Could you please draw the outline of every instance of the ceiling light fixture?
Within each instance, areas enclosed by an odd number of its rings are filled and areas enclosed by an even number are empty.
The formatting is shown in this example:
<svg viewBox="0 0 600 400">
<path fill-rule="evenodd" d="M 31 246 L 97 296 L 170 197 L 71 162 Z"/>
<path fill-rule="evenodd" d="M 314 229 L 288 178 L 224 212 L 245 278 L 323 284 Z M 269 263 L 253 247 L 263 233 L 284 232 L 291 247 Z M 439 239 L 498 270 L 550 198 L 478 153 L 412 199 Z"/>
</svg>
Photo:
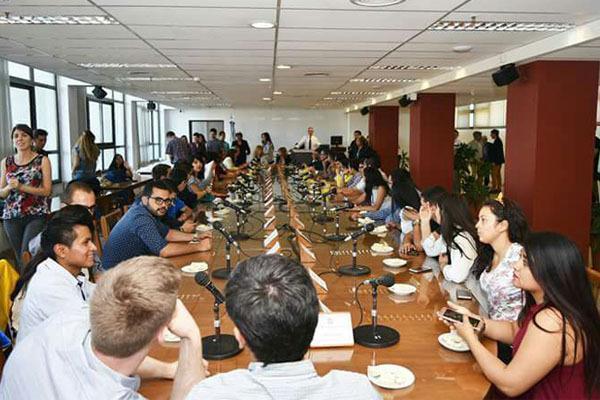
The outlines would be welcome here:
<svg viewBox="0 0 600 400">
<path fill-rule="evenodd" d="M 186 78 L 174 77 L 119 77 L 121 78 L 117 78 L 117 79 L 125 81 L 192 81 L 196 79 L 187 77 Z"/>
<path fill-rule="evenodd" d="M 135 64 L 119 63 L 82 63 L 77 65 L 81 67 L 88 68 L 103 68 L 112 69 L 125 68 L 123 69 L 132 68 L 144 68 L 157 69 L 176 68 L 176 65 L 172 64 L 162 64 L 140 63 Z"/>
<path fill-rule="evenodd" d="M 351 3 L 359 6 L 370 7 L 386 7 L 402 3 L 406 0 L 350 0 Z"/>
<path fill-rule="evenodd" d="M 466 53 L 471 51 L 472 50 L 472 46 L 468 45 L 457 45 L 452 48 L 453 52 L 460 53 Z"/>
<path fill-rule="evenodd" d="M 271 29 L 275 26 L 272 22 L 264 21 L 258 21 L 251 23 L 251 26 L 256 29 Z"/>
<path fill-rule="evenodd" d="M 119 25 L 119 22 L 111 17 L 102 15 L 88 16 L 83 15 L 77 16 L 20 16 L 7 14 L 0 17 L 0 24 L 14 24 L 37 25 Z"/>
<path fill-rule="evenodd" d="M 270 97 L 263 97 L 262 100 L 265 101 L 270 101 L 273 99 Z"/>
<path fill-rule="evenodd" d="M 282 95 L 282 92 L 280 91 L 275 91 L 274 90 L 273 95 Z"/>
<path fill-rule="evenodd" d="M 269 82 L 272 80 L 269 78 L 260 78 L 259 81 L 262 82 Z"/>
<path fill-rule="evenodd" d="M 354 78 L 349 80 L 351 81 L 349 82 L 358 83 L 410 83 L 419 81 L 419 79 L 401 78 Z"/>
<path fill-rule="evenodd" d="M 279 66 L 278 64 L 276 68 L 282 70 L 289 69 L 293 68 L 289 65 L 281 64 Z"/>
<path fill-rule="evenodd" d="M 429 28 L 429 30 L 440 31 L 503 31 L 512 32 L 516 31 L 533 32 L 544 32 L 548 31 L 555 32 L 562 32 L 576 27 L 571 23 L 549 22 L 521 22 L 499 21 L 482 21 L 471 20 L 467 21 L 440 21 Z"/>
<path fill-rule="evenodd" d="M 459 67 L 448 66 L 426 65 L 376 65 L 371 67 L 368 69 L 377 70 L 452 70 L 456 68 L 461 68 Z"/>
</svg>

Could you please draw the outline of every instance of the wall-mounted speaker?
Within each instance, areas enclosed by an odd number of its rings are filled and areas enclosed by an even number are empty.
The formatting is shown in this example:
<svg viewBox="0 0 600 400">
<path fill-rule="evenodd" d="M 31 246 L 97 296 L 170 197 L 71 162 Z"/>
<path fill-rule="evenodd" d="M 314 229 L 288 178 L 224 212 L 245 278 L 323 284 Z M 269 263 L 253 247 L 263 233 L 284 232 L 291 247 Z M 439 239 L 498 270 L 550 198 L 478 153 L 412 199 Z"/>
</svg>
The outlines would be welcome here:
<svg viewBox="0 0 600 400">
<path fill-rule="evenodd" d="M 505 86 L 517 80 L 520 76 L 519 72 L 514 63 L 513 64 L 509 64 L 501 66 L 500 69 L 492 74 L 492 78 L 495 84 L 500 87 Z"/>
<path fill-rule="evenodd" d="M 95 97 L 99 99 L 103 99 L 107 96 L 107 92 L 100 86 L 96 85 L 98 86 L 95 86 L 92 92 L 92 93 Z"/>
<path fill-rule="evenodd" d="M 403 108 L 407 107 L 415 101 L 408 96 L 409 95 L 403 95 L 399 100 L 399 105 Z"/>
<path fill-rule="evenodd" d="M 365 106 L 366 107 L 361 108 L 360 112 L 361 116 L 362 114 L 363 116 L 368 114 L 369 112 L 369 107 Z"/>
<path fill-rule="evenodd" d="M 155 102 L 151 101 L 150 100 L 147 104 L 147 109 L 151 111 L 152 111 L 156 110 L 157 106 Z"/>
</svg>

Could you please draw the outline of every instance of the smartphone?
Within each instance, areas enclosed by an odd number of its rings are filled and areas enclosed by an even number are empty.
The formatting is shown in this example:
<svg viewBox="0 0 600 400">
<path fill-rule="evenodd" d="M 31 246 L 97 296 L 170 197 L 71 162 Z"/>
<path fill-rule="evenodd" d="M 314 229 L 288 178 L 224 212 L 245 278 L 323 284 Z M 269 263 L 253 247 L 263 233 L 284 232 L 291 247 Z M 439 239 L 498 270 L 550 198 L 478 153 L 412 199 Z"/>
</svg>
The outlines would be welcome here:
<svg viewBox="0 0 600 400">
<path fill-rule="evenodd" d="M 469 290 L 465 289 L 457 289 L 456 294 L 457 299 L 460 300 L 472 300 L 472 294 Z"/>
<path fill-rule="evenodd" d="M 432 271 L 432 269 L 431 267 L 423 266 L 422 267 L 414 268 L 409 268 L 409 272 L 416 274 L 424 273 Z"/>
<path fill-rule="evenodd" d="M 448 308 L 444 308 L 441 317 L 446 320 L 452 322 L 462 322 L 463 314 L 457 312 Z M 471 324 L 475 330 L 479 331 L 481 328 L 482 322 L 481 324 L 481 319 L 468 316 L 468 319 Z"/>
</svg>

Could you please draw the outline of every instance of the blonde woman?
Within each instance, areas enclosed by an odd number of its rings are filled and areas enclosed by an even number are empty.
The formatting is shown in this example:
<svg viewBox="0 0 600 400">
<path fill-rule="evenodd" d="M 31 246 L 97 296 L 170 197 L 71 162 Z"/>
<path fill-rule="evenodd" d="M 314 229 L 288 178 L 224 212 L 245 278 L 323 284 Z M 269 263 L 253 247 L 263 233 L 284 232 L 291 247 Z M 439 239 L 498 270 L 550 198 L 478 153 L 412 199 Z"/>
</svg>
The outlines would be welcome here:
<svg viewBox="0 0 600 400">
<path fill-rule="evenodd" d="M 96 178 L 96 166 L 98 158 L 100 154 L 100 150 L 95 143 L 95 136 L 90 130 L 85 130 L 78 139 L 72 151 L 73 162 L 72 175 L 73 180 L 80 180 L 87 181 Z"/>
</svg>

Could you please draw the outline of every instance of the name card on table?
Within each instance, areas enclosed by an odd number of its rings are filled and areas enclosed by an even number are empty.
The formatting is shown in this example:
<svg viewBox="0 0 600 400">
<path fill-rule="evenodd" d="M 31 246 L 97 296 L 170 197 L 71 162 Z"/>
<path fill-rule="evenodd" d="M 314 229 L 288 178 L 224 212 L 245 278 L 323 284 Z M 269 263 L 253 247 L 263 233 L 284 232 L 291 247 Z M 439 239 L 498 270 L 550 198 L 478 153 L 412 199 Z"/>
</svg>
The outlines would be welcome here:
<svg viewBox="0 0 600 400">
<path fill-rule="evenodd" d="M 304 244 L 300 243 L 301 253 L 304 252 L 308 257 L 314 261 L 316 261 L 316 256 L 313 251 L 305 246 Z"/>
<path fill-rule="evenodd" d="M 265 202 L 265 208 L 267 209 L 273 205 L 273 198 L 271 198 L 271 199 Z"/>
<path fill-rule="evenodd" d="M 279 254 L 280 248 L 280 244 L 278 240 L 277 242 L 275 242 L 274 246 L 267 250 L 265 254 L 269 255 L 272 254 Z"/>
<path fill-rule="evenodd" d="M 267 220 L 263 226 L 263 229 L 268 229 L 270 225 L 273 225 L 275 221 L 276 217 L 274 215 Z"/>
<path fill-rule="evenodd" d="M 265 217 L 273 217 L 275 212 L 275 208 L 274 205 L 272 205 L 264 212 Z"/>
<path fill-rule="evenodd" d="M 270 247 L 271 243 L 278 237 L 278 232 L 275 228 L 264 240 L 264 247 L 266 248 Z"/>
<path fill-rule="evenodd" d="M 335 312 L 331 313 L 319 313 L 318 323 L 310 347 L 342 347 L 353 346 L 354 342 L 351 315 L 349 312 Z"/>
<path fill-rule="evenodd" d="M 328 291 L 328 287 L 326 282 L 308 266 L 305 266 L 309 274 L 309 275 L 315 284 L 326 292 Z"/>
</svg>

